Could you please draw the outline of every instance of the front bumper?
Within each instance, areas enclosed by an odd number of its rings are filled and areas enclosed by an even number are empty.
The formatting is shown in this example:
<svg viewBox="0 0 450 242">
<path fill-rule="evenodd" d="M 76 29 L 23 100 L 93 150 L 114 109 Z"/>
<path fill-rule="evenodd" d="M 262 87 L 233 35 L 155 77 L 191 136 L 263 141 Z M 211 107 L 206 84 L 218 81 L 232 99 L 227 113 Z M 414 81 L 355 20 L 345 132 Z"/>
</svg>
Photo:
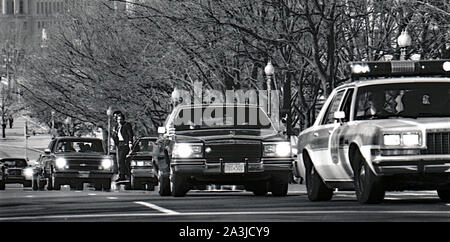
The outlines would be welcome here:
<svg viewBox="0 0 450 242">
<path fill-rule="evenodd" d="M 22 176 L 6 176 L 4 180 L 5 183 L 9 184 L 18 183 L 22 184 L 27 182 L 31 182 L 31 179 L 26 179 L 26 177 Z"/>
<path fill-rule="evenodd" d="M 377 156 L 373 157 L 372 162 L 376 173 L 380 175 L 402 174 L 415 173 L 428 173 L 432 174 L 437 173 L 450 173 L 450 155 L 403 155 L 401 156 Z"/>
<path fill-rule="evenodd" d="M 113 177 L 114 173 L 111 171 L 82 171 L 68 170 L 66 171 L 56 171 L 54 175 L 55 175 L 55 178 L 70 179 L 110 179 Z"/>
<path fill-rule="evenodd" d="M 259 174 L 262 175 L 270 173 L 284 172 L 288 172 L 292 171 L 293 163 L 294 159 L 289 157 L 290 158 L 264 158 L 259 162 L 250 162 L 246 161 L 236 162 L 227 161 L 211 162 L 207 162 L 206 159 L 173 159 L 171 163 L 172 169 L 176 172 L 183 173 L 195 176 L 196 175 L 205 175 L 210 176 L 219 175 L 223 176 L 250 175 L 255 175 Z M 244 169 L 242 172 L 234 173 L 225 173 L 225 163 L 244 163 Z"/>
<path fill-rule="evenodd" d="M 140 178 L 147 178 L 151 179 L 152 178 L 156 178 L 156 176 L 153 170 L 153 167 L 131 167 L 131 174 L 135 176 L 133 177 Z"/>
</svg>

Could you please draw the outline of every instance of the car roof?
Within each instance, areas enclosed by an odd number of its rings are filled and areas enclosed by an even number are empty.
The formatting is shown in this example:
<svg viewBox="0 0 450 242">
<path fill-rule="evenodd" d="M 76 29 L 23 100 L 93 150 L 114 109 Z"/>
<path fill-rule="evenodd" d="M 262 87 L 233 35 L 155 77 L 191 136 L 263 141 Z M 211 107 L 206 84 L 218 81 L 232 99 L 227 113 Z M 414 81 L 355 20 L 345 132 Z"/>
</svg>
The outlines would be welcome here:
<svg viewBox="0 0 450 242">
<path fill-rule="evenodd" d="M 358 87 L 374 85 L 392 84 L 413 83 L 418 83 L 437 82 L 450 83 L 450 78 L 446 77 L 393 77 L 391 78 L 384 78 L 356 80 L 349 83 L 344 84 L 336 88 L 342 89 L 341 88 L 355 87 Z"/>
<path fill-rule="evenodd" d="M 159 138 L 156 136 L 146 136 L 144 137 L 140 137 L 139 140 L 155 140 Z"/>
<path fill-rule="evenodd" d="M 27 161 L 27 159 L 23 158 L 9 157 L 3 157 L 5 158 L 0 158 L 0 161 L 9 160 L 22 160 Z"/>
<path fill-rule="evenodd" d="M 176 108 L 190 108 L 209 107 L 229 107 L 227 106 L 234 107 L 257 107 L 259 106 L 255 104 L 251 104 L 233 103 L 213 103 L 209 104 L 185 104 L 176 106 Z"/>
<path fill-rule="evenodd" d="M 63 136 L 65 137 L 60 137 L 54 138 L 59 141 L 62 140 L 99 140 L 101 141 L 102 139 L 94 137 L 84 137 L 68 136 Z"/>
</svg>

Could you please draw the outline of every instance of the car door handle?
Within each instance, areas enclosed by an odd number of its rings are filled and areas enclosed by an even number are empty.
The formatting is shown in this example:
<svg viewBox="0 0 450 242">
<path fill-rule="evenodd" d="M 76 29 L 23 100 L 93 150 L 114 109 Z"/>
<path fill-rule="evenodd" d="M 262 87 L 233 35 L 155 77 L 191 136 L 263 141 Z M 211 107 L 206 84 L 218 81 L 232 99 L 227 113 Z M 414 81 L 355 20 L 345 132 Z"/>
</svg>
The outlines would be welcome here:
<svg viewBox="0 0 450 242">
<path fill-rule="evenodd" d="M 313 134 L 314 137 L 318 137 L 319 135 L 320 134 L 316 132 L 314 133 Z"/>
<path fill-rule="evenodd" d="M 333 130 L 328 130 L 328 133 L 331 134 L 332 134 Z"/>
</svg>

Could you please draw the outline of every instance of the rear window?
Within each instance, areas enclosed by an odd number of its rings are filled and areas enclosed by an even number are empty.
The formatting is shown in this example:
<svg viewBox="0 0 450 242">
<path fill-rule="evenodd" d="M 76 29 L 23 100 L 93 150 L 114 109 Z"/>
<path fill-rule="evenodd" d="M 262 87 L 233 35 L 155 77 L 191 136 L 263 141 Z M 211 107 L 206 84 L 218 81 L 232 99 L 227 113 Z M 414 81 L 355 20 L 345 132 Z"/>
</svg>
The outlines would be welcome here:
<svg viewBox="0 0 450 242">
<path fill-rule="evenodd" d="M 4 160 L 0 161 L 0 164 L 3 165 L 11 167 L 25 167 L 27 166 L 27 162 L 25 160 L 21 159 L 6 159 L 8 160 Z"/>
</svg>

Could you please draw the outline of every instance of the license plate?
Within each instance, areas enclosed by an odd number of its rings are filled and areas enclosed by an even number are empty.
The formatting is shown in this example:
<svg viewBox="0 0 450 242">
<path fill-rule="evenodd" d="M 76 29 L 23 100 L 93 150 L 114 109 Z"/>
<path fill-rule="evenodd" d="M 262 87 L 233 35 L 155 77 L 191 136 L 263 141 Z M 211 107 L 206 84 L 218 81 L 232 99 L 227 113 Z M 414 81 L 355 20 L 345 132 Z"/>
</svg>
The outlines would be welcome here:
<svg viewBox="0 0 450 242">
<path fill-rule="evenodd" d="M 88 178 L 90 173 L 89 171 L 79 171 L 79 177 L 84 178 Z"/>
<path fill-rule="evenodd" d="M 245 171 L 245 163 L 225 163 L 224 166 L 224 173 L 244 173 Z"/>
</svg>

